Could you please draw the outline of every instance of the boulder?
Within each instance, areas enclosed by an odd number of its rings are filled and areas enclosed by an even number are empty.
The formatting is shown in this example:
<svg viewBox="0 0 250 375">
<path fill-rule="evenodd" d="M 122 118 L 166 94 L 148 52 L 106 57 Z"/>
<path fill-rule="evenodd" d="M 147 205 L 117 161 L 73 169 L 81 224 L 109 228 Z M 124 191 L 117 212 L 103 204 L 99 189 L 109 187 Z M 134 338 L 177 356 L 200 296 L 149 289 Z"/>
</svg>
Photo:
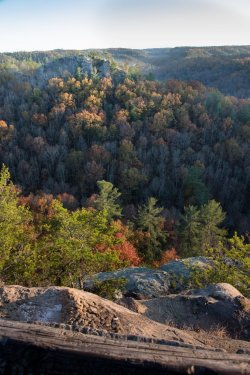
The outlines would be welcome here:
<svg viewBox="0 0 250 375">
<path fill-rule="evenodd" d="M 174 276 L 183 278 L 187 278 L 191 275 L 190 274 L 193 269 L 205 269 L 207 266 L 212 264 L 211 260 L 205 257 L 199 256 L 197 257 L 192 257 L 178 260 L 170 262 L 165 264 L 160 267 L 160 270 L 167 272 Z"/>
<path fill-rule="evenodd" d="M 167 263 L 161 266 L 160 269 L 161 270 L 168 273 L 171 281 L 171 289 L 172 293 L 181 292 L 191 286 L 189 284 L 191 273 L 196 270 L 200 271 L 204 271 L 208 266 L 212 266 L 213 262 L 210 258 L 199 256 L 197 257 L 192 257 L 178 260 Z"/>
<path fill-rule="evenodd" d="M 103 77 L 107 77 L 111 76 L 111 64 L 108 60 L 104 59 L 94 59 L 93 61 L 93 65 L 96 69 L 99 76 L 103 78 Z"/>
<path fill-rule="evenodd" d="M 123 278 L 127 280 L 123 294 L 128 297 L 133 297 L 137 299 L 155 298 L 161 296 L 168 294 L 171 286 L 169 275 L 168 273 L 161 270 L 150 269 L 143 267 L 135 267 L 131 268 L 126 268 L 118 271 L 101 273 L 94 275 L 92 279 L 86 280 L 84 287 L 87 290 L 91 291 L 94 285 L 94 280 L 105 281 L 111 279 L 119 279 Z"/>
<path fill-rule="evenodd" d="M 182 294 L 191 295 L 196 295 L 208 297 L 212 297 L 219 300 L 232 300 L 236 298 L 240 299 L 244 299 L 244 297 L 236 288 L 231 285 L 227 283 L 219 283 L 217 284 L 212 284 L 205 288 L 186 291 L 186 292 Z"/>
<path fill-rule="evenodd" d="M 191 271 L 194 269 L 203 269 L 208 266 L 211 262 L 210 260 L 204 257 L 194 257 L 170 262 L 162 266 L 158 269 L 152 269 L 144 267 L 133 267 L 111 272 L 107 272 L 96 274 L 92 278 L 85 281 L 84 288 L 89 291 L 92 291 L 94 286 L 94 280 L 102 282 L 111 279 L 119 279 L 123 278 L 127 280 L 123 294 L 126 297 L 132 297 L 136 299 L 146 299 L 155 298 L 182 291 L 188 288 L 188 283 Z"/>
<path fill-rule="evenodd" d="M 223 283 L 212 285 L 206 288 L 182 292 L 182 293 L 149 300 L 137 301 L 137 311 L 151 319 L 161 323 L 170 324 L 182 329 L 201 330 L 209 331 L 211 334 L 219 329 L 229 333 L 235 337 L 250 340 L 250 301 L 232 286 L 228 284 Z M 127 305 L 123 301 L 123 306 Z M 142 305 L 139 308 L 138 304 Z M 129 304 L 126 306 L 129 308 Z"/>
</svg>

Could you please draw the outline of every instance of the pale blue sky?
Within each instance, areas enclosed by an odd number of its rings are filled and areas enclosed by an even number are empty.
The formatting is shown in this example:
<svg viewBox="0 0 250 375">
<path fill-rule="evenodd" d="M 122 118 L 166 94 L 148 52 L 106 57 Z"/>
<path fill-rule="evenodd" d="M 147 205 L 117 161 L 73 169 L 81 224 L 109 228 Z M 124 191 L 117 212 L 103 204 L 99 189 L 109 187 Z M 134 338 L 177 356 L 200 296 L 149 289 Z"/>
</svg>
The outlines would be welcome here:
<svg viewBox="0 0 250 375">
<path fill-rule="evenodd" d="M 140 48 L 186 46 L 225 45 L 250 45 L 250 0 L 48 0 L 0 0 L 0 51 L 35 50 L 46 50 L 59 48 L 70 49 L 102 48 L 117 47 Z"/>
</svg>

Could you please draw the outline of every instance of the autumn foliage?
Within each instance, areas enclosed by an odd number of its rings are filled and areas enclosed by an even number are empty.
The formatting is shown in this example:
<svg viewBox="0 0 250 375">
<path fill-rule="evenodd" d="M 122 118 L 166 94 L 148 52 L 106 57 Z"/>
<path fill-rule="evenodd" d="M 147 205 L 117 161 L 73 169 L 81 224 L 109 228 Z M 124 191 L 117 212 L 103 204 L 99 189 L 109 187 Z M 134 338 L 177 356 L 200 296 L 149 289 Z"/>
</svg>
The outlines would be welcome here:
<svg viewBox="0 0 250 375">
<path fill-rule="evenodd" d="M 142 260 L 138 255 L 136 249 L 128 239 L 129 235 L 129 230 L 127 226 L 123 225 L 121 221 L 117 221 L 116 224 L 118 232 L 116 233 L 115 237 L 121 241 L 121 242 L 114 247 L 116 251 L 118 251 L 120 259 L 128 263 L 128 265 L 133 266 L 139 266 L 142 261 Z"/>
<path fill-rule="evenodd" d="M 171 248 L 163 252 L 162 257 L 160 261 L 157 261 L 153 262 L 153 263 L 155 267 L 159 267 L 164 264 L 180 259 L 175 248 Z"/>
</svg>

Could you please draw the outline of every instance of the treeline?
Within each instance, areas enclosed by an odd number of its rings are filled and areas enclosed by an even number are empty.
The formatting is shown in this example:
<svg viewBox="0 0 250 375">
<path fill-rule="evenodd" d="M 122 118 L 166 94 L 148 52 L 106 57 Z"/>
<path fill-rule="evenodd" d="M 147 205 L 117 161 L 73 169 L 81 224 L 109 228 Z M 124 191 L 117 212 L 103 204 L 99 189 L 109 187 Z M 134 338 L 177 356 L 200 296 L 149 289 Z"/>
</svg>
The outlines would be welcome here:
<svg viewBox="0 0 250 375">
<path fill-rule="evenodd" d="M 250 62 L 249 58 L 250 50 L 250 46 L 222 46 L 220 47 L 187 47 L 165 48 L 140 50 L 120 49 L 111 49 L 107 50 L 115 60 L 120 63 L 122 62 L 127 64 L 131 67 L 137 67 L 138 70 L 147 73 L 152 73 L 155 78 L 161 80 L 197 80 L 210 87 L 216 88 L 226 95 L 232 95 L 241 98 L 250 98 Z"/>
<path fill-rule="evenodd" d="M 121 191 L 122 214 L 124 219 L 131 220 L 137 213 L 138 205 L 145 204 L 150 197 L 155 197 L 164 208 L 164 215 L 174 223 L 178 223 L 185 206 L 192 205 L 200 207 L 213 198 L 220 203 L 227 215 L 225 225 L 231 231 L 236 230 L 246 235 L 250 228 L 250 141 L 250 99 L 240 100 L 233 97 L 226 97 L 216 90 L 207 88 L 197 82 L 189 83 L 174 81 L 163 83 L 142 79 L 132 73 L 126 77 L 106 62 L 99 61 L 91 73 L 87 76 L 79 65 L 74 76 L 65 73 L 63 78 L 57 77 L 39 82 L 34 69 L 30 67 L 25 77 L 14 70 L 2 68 L 0 72 L 0 161 L 8 166 L 14 182 L 22 187 L 24 195 L 41 191 L 59 198 L 67 208 L 74 209 L 87 206 L 92 195 L 98 192 L 97 181 L 104 180 L 110 182 Z"/>
<path fill-rule="evenodd" d="M 46 79 L 57 76 L 63 77 L 69 73 L 73 75 L 77 66 L 81 66 L 85 65 L 85 71 L 89 69 L 89 63 L 93 62 L 96 58 L 100 59 L 107 58 L 114 66 L 114 62 L 127 71 L 152 77 L 161 81 L 172 80 L 185 80 L 190 81 L 197 80 L 207 86 L 215 88 L 219 90 L 225 95 L 231 95 L 240 98 L 250 98 L 250 46 L 222 46 L 220 47 L 186 47 L 168 48 L 146 49 L 142 50 L 119 48 L 115 49 L 97 50 L 63 50 L 5 53 L 0 55 L 0 69 L 10 69 L 12 72 L 17 71 L 20 75 L 24 74 L 26 77 L 30 70 L 34 72 L 33 79 L 39 78 L 39 86 Z"/>
</svg>

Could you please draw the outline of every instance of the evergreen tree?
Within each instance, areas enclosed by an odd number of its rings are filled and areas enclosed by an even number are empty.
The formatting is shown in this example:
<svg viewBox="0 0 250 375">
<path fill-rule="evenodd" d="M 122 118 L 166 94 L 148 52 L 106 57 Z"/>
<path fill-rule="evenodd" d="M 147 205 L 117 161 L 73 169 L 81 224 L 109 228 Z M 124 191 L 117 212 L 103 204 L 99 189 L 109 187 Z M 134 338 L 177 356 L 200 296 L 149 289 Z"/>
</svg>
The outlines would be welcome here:
<svg viewBox="0 0 250 375">
<path fill-rule="evenodd" d="M 115 218 L 120 218 L 122 215 L 122 210 L 120 206 L 117 202 L 121 194 L 118 190 L 118 189 L 114 187 L 112 183 L 102 180 L 104 181 L 98 181 L 97 183 L 100 191 L 99 194 L 95 200 L 94 205 L 94 206 L 97 210 L 101 211 L 105 210 L 107 213 L 108 220 L 110 221 Z"/>
<path fill-rule="evenodd" d="M 4 166 L 0 173 L 0 280 L 10 284 L 19 284 L 31 286 L 40 285 L 60 285 L 77 287 L 81 286 L 85 277 L 96 272 L 110 271 L 126 265 L 126 261 L 121 259 L 121 255 L 116 247 L 125 240 L 116 235 L 120 231 L 115 223 L 110 224 L 106 210 L 89 210 L 84 208 L 72 211 L 63 208 L 62 203 L 54 199 L 46 203 L 44 197 L 38 198 L 37 212 L 29 210 L 25 205 L 29 203 L 24 197 L 23 202 L 19 202 L 18 191 L 11 181 L 8 169 Z"/>
<path fill-rule="evenodd" d="M 185 208 L 179 231 L 180 245 L 179 243 L 180 254 L 185 257 L 192 256 L 204 255 L 208 248 L 214 247 L 216 248 L 219 243 L 224 241 L 226 235 L 226 231 L 221 226 L 225 218 L 225 214 L 222 209 L 219 203 L 214 200 L 211 200 L 200 208 L 192 206 Z"/>
<path fill-rule="evenodd" d="M 202 231 L 201 232 L 201 247 L 200 251 L 203 253 L 209 248 L 216 248 L 218 244 L 224 240 L 227 232 L 224 228 L 220 228 L 226 216 L 222 209 L 220 204 L 214 200 L 210 200 L 207 204 L 203 205 L 200 210 L 200 222 Z"/>
<path fill-rule="evenodd" d="M 40 253 L 40 263 L 39 267 L 43 270 L 43 284 L 47 278 L 51 284 L 64 285 L 75 287 L 82 287 L 84 278 L 96 272 L 109 271 L 120 267 L 125 264 L 119 259 L 119 254 L 114 248 L 120 241 L 115 235 L 118 229 L 114 224 L 109 225 L 106 211 L 101 211 L 89 210 L 84 208 L 71 212 L 64 208 L 61 203 L 55 200 L 53 204 L 54 215 L 47 224 L 48 234 L 42 238 L 38 244 Z"/>
<path fill-rule="evenodd" d="M 179 229 L 179 239 L 180 243 L 179 247 L 180 253 L 183 257 L 194 256 L 200 253 L 201 236 L 202 230 L 200 220 L 200 212 L 198 208 L 194 206 L 189 206 L 184 208 L 184 215 L 182 216 L 182 220 L 181 225 Z"/>
<path fill-rule="evenodd" d="M 164 229 L 164 219 L 161 215 L 163 208 L 157 206 L 157 200 L 152 197 L 148 199 L 146 204 L 140 207 L 139 207 L 137 220 L 136 225 L 137 223 L 138 230 L 142 232 L 142 242 L 137 244 L 139 248 L 138 249 L 140 254 L 147 263 L 153 260 L 159 260 L 163 251 L 165 250 L 164 246 L 166 245 L 167 238 L 167 234 Z"/>
</svg>

